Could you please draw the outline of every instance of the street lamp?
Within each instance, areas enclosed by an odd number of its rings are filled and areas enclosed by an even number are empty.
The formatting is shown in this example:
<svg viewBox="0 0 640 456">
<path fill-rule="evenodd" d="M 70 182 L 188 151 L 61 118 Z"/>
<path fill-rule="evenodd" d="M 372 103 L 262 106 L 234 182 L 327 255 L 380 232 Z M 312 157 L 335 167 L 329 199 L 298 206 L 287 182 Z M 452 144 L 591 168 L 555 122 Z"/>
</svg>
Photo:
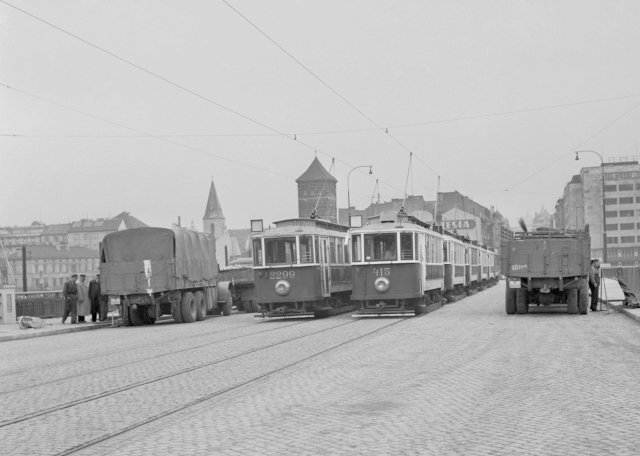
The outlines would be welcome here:
<svg viewBox="0 0 640 456">
<path fill-rule="evenodd" d="M 361 168 L 369 168 L 369 173 L 371 176 L 372 172 L 372 165 L 360 165 L 362 166 L 357 166 L 352 168 L 349 172 L 347 178 L 348 203 L 348 219 L 347 223 L 350 227 L 351 206 L 350 201 L 350 191 L 349 184 L 350 174 L 355 170 Z"/>
<path fill-rule="evenodd" d="M 603 253 L 602 257 L 603 263 L 607 263 L 607 248 L 606 225 L 606 220 L 605 197 L 605 184 L 604 173 L 605 173 L 603 157 L 597 151 L 591 150 L 580 150 L 575 152 L 576 155 L 575 160 L 579 160 L 579 153 L 594 153 L 600 158 L 602 170 L 601 169 L 602 181 L 602 209 L 603 231 Z"/>
</svg>

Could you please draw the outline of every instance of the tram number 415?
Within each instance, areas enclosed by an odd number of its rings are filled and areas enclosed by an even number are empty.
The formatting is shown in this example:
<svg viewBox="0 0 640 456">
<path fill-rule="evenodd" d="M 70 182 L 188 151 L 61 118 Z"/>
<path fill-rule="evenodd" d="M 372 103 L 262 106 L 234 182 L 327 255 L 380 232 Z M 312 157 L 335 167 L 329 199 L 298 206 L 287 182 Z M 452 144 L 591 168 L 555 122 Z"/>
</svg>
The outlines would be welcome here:
<svg viewBox="0 0 640 456">
<path fill-rule="evenodd" d="M 285 270 L 283 271 L 270 271 L 269 274 L 269 279 L 272 280 L 287 279 L 291 279 L 295 278 L 295 273 L 294 269 L 289 271 Z"/>
<path fill-rule="evenodd" d="M 378 277 L 389 276 L 391 275 L 391 269 L 388 267 L 381 267 L 379 268 L 373 268 L 373 272 L 374 276 Z"/>
</svg>

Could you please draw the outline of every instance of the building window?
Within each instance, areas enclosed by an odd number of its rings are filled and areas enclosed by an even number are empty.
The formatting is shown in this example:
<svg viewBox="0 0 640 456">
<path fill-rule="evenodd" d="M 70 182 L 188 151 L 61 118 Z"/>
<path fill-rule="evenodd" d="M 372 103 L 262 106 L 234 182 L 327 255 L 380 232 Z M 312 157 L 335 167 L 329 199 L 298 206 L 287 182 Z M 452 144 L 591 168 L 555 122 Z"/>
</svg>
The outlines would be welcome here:
<svg viewBox="0 0 640 456">
<path fill-rule="evenodd" d="M 634 243 L 636 242 L 635 237 L 636 236 L 622 236 L 621 239 L 621 243 Z"/>
<path fill-rule="evenodd" d="M 621 191 L 630 191 L 634 189 L 634 185 L 629 183 L 630 184 L 619 184 L 618 188 L 620 192 Z"/>
<path fill-rule="evenodd" d="M 620 198 L 619 199 L 619 204 L 631 204 L 634 202 L 634 198 L 632 197 L 622 197 Z"/>
<path fill-rule="evenodd" d="M 606 231 L 617 231 L 618 229 L 618 224 L 607 224 L 606 227 Z"/>
<path fill-rule="evenodd" d="M 635 223 L 624 223 L 620 224 L 620 230 L 634 230 L 635 228 Z"/>
<path fill-rule="evenodd" d="M 618 237 L 607 237 L 607 244 L 617 244 L 618 242 Z"/>
<path fill-rule="evenodd" d="M 606 198 L 604 199 L 605 205 L 613 205 L 617 204 L 617 198 Z"/>
<path fill-rule="evenodd" d="M 618 212 L 616 211 L 606 211 L 605 213 L 606 217 L 616 217 L 618 216 Z"/>
<path fill-rule="evenodd" d="M 604 191 L 607 192 L 616 192 L 617 190 L 617 186 L 615 185 L 605 185 L 604 187 Z"/>
<path fill-rule="evenodd" d="M 622 217 L 632 217 L 635 215 L 635 211 L 633 210 L 621 210 L 619 216 Z"/>
</svg>

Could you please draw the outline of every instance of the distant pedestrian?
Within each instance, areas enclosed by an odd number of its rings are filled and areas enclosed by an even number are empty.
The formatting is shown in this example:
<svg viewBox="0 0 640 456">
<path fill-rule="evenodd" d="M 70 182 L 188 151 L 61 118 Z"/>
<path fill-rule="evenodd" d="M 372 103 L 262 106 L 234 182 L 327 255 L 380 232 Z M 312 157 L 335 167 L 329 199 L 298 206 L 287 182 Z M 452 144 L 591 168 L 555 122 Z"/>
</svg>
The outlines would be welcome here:
<svg viewBox="0 0 640 456">
<path fill-rule="evenodd" d="M 597 311 L 597 308 L 599 289 L 601 279 L 600 272 L 600 262 L 597 258 L 591 261 L 591 268 L 589 274 L 589 287 L 591 291 L 591 306 L 590 304 L 591 311 Z"/>
<path fill-rule="evenodd" d="M 65 302 L 65 308 L 64 313 L 62 319 L 62 324 L 66 323 L 66 318 L 71 314 L 71 323 L 76 325 L 77 319 L 77 291 L 78 293 L 76 282 L 78 277 L 77 274 L 73 274 L 70 280 L 65 283 L 63 289 L 63 295 Z"/>
<path fill-rule="evenodd" d="M 80 279 L 77 285 L 78 291 L 78 302 L 77 306 L 78 320 L 80 322 L 85 322 L 85 316 L 91 313 L 89 298 L 88 293 L 88 288 L 85 282 L 87 276 L 81 273 Z"/>
<path fill-rule="evenodd" d="M 95 279 L 90 282 L 89 287 L 88 293 L 91 306 L 91 312 L 92 322 L 95 322 L 98 315 L 101 322 L 106 319 L 106 313 L 101 307 L 103 299 L 101 295 L 100 275 L 98 274 Z"/>
</svg>

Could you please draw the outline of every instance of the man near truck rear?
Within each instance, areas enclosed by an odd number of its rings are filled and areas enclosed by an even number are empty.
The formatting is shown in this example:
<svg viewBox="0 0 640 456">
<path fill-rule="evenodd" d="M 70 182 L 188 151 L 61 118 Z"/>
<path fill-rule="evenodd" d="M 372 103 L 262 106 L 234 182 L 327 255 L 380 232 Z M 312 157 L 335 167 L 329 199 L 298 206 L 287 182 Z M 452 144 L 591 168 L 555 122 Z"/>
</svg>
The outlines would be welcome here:
<svg viewBox="0 0 640 456">
<path fill-rule="evenodd" d="M 73 324 L 77 323 L 77 295 L 78 291 L 76 283 L 78 276 L 77 274 L 73 274 L 70 280 L 65 283 L 63 289 L 63 295 L 65 302 L 65 306 L 64 313 L 62 319 L 62 324 L 66 323 L 66 319 L 71 313 L 71 323 Z"/>
<path fill-rule="evenodd" d="M 600 278 L 600 262 L 597 258 L 591 261 L 591 267 L 589 273 L 589 287 L 591 291 L 591 311 L 597 311 L 598 296 L 599 292 Z"/>
</svg>

